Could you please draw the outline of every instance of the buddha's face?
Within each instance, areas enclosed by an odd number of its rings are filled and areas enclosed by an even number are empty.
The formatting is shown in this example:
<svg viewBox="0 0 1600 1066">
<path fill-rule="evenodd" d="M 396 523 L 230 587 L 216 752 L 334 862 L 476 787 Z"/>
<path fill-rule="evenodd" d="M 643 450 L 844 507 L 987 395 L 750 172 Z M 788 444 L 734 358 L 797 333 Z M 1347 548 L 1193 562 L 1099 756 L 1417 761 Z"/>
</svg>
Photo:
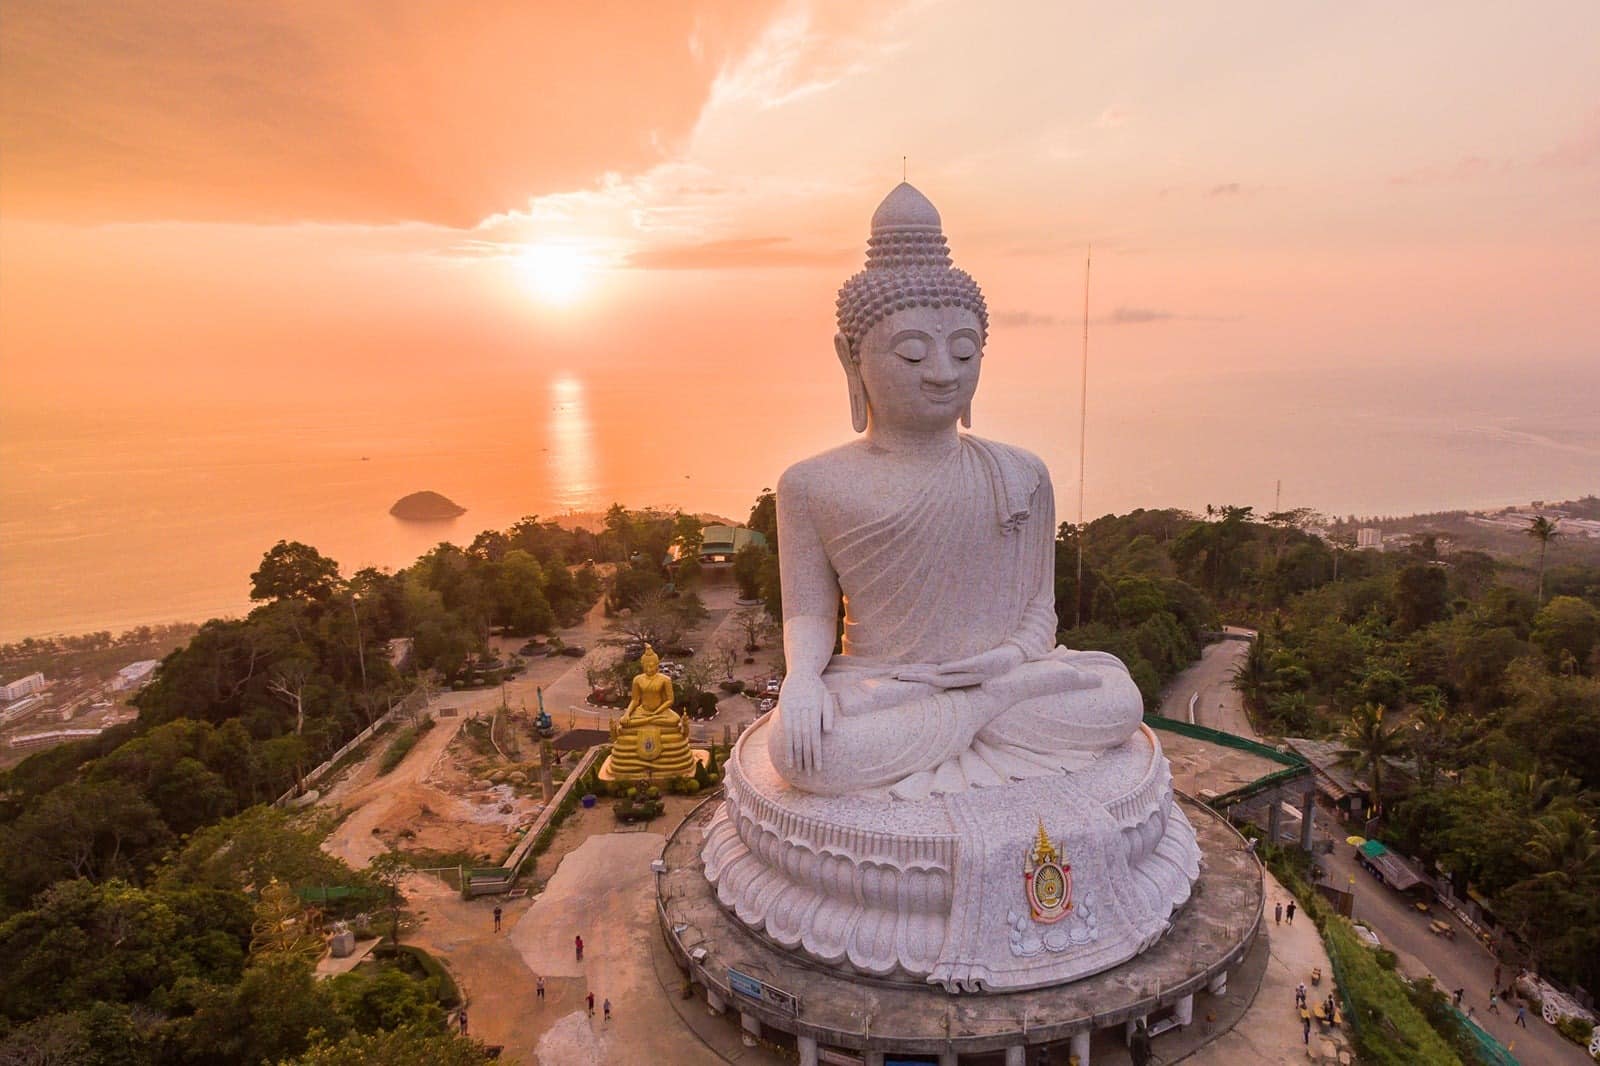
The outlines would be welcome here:
<svg viewBox="0 0 1600 1066">
<path fill-rule="evenodd" d="M 653 676 L 658 672 L 659 666 L 659 659 L 654 656 L 646 656 L 641 659 L 641 666 L 646 676 Z"/>
<path fill-rule="evenodd" d="M 982 327 L 975 313 L 961 307 L 915 307 L 893 312 L 871 328 L 859 342 L 857 367 L 866 392 L 872 422 L 891 428 L 930 430 L 942 428 L 955 422 L 973 398 L 978 382 L 982 353 Z"/>
</svg>

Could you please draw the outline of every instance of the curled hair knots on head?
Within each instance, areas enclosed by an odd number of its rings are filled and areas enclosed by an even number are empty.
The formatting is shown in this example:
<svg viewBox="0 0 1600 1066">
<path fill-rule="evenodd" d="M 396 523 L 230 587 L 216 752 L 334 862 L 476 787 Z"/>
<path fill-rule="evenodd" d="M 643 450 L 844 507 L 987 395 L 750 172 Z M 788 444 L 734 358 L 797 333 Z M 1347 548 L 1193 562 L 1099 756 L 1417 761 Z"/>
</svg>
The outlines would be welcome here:
<svg viewBox="0 0 1600 1066">
<path fill-rule="evenodd" d="M 966 272 L 956 268 L 919 266 L 908 269 L 885 269 L 874 264 L 849 279 L 841 289 L 836 303 L 838 328 L 848 341 L 852 352 L 857 352 L 860 340 L 871 328 L 894 311 L 919 306 L 933 307 L 960 307 L 972 312 L 979 320 L 982 339 L 987 340 L 988 318 L 986 304 L 976 281 Z"/>
</svg>

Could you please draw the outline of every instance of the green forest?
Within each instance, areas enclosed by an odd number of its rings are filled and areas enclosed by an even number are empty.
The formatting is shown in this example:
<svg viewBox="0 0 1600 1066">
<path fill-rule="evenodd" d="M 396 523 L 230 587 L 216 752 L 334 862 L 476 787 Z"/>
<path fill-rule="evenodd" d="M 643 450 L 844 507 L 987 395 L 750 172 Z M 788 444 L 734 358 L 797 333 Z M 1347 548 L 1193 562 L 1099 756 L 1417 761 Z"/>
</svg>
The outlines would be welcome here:
<svg viewBox="0 0 1600 1066">
<path fill-rule="evenodd" d="M 15 644 L 4 649 L 10 663 L 90 665 L 184 635 L 188 642 L 165 656 L 153 681 L 135 698 L 139 718 L 93 738 L 36 753 L 0 777 L 0 986 L 0 1060 L 101 1064 L 373 1063 L 414 1066 L 485 1062 L 483 1047 L 445 1031 L 454 992 L 437 963 L 400 950 L 368 971 L 314 983 L 304 944 L 276 945 L 256 935 L 272 919 L 273 886 L 335 890 L 324 917 L 349 920 L 383 909 L 395 890 L 394 870 L 353 871 L 318 848 L 326 829 L 312 814 L 286 815 L 269 804 L 416 688 L 491 684 L 515 664 L 498 662 L 486 650 L 491 632 L 533 637 L 576 623 L 605 595 L 612 610 L 631 605 L 670 583 L 664 560 L 674 541 L 698 542 L 699 521 L 674 514 L 626 511 L 618 505 L 595 534 L 528 517 L 503 531 L 484 531 L 465 549 L 444 542 L 397 574 L 368 569 L 349 575 L 310 545 L 279 541 L 247 578 L 255 607 L 245 618 L 207 621 L 203 626 Z M 395 638 L 410 638 L 409 653 L 397 662 L 389 651 Z M 596 565 L 609 563 L 614 577 L 602 587 Z"/>
<path fill-rule="evenodd" d="M 461 547 L 443 543 L 401 571 L 341 573 L 338 564 L 304 543 L 276 543 L 247 578 L 255 607 L 245 618 L 207 621 L 167 656 L 137 700 L 139 719 L 90 739 L 37 753 L 0 778 L 0 1031 L 0 1054 L 85 1063 L 482 1063 L 484 1048 L 445 1029 L 455 990 L 439 964 L 393 945 L 372 969 L 314 982 L 306 939 L 262 934 L 294 926 L 295 890 L 338 887 L 324 916 L 352 921 L 395 904 L 396 869 L 352 870 L 318 850 L 326 825 L 270 806 L 307 772 L 418 688 L 484 685 L 517 668 L 488 652 L 491 633 L 550 638 L 598 604 L 641 620 L 694 615 L 700 521 L 695 516 L 612 507 L 593 533 L 530 517 Z M 1056 592 L 1062 644 L 1111 651 L 1126 661 L 1149 706 L 1225 622 L 1259 631 L 1236 681 L 1261 734 L 1342 738 L 1352 765 L 1374 785 L 1383 836 L 1477 892 L 1549 977 L 1594 986 L 1600 978 L 1600 770 L 1600 550 L 1534 527 L 1516 551 L 1491 553 L 1428 534 L 1393 552 L 1356 551 L 1346 523 L 1313 535 L 1314 515 L 1223 506 L 1199 514 L 1144 509 L 1058 530 Z M 781 622 L 775 497 L 762 492 L 747 519 L 772 545 L 742 550 L 732 570 L 740 592 Z M 100 635 L 65 650 L 96 655 L 120 642 Z M 12 645 L 35 662 L 49 647 Z"/>
</svg>

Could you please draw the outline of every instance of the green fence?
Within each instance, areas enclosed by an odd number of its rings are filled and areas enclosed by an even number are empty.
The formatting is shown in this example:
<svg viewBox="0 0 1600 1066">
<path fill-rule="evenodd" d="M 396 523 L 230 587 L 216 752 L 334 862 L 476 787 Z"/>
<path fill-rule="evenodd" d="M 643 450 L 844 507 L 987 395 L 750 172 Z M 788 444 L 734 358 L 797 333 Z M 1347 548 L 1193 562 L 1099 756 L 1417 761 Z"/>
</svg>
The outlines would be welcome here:
<svg viewBox="0 0 1600 1066">
<path fill-rule="evenodd" d="M 1519 1066 L 1519 1062 L 1505 1046 L 1452 1005 L 1449 1009 L 1463 1032 L 1468 1035 L 1476 1045 L 1475 1051 L 1479 1062 L 1489 1066 Z"/>
<path fill-rule="evenodd" d="M 1231 733 L 1156 715 L 1145 715 L 1144 720 L 1145 724 L 1155 729 L 1171 732 L 1253 754 L 1294 768 L 1303 768 L 1309 765 L 1304 758 L 1292 752 L 1284 752 L 1270 746 Z"/>
<path fill-rule="evenodd" d="M 381 894 L 372 889 L 360 886 L 317 886 L 303 886 L 295 889 L 296 894 L 303 903 L 325 903 L 353 898 L 379 897 Z"/>
</svg>

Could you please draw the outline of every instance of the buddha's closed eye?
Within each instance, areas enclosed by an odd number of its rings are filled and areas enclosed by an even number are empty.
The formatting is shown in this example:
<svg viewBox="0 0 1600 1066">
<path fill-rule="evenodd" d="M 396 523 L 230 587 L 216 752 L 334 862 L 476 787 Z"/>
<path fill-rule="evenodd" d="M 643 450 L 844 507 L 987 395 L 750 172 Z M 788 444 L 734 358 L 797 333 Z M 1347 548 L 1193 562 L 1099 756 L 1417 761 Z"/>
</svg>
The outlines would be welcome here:
<svg viewBox="0 0 1600 1066">
<path fill-rule="evenodd" d="M 912 363 L 919 363 L 925 358 L 928 352 L 928 345 L 926 341 L 917 337 L 907 337 L 899 341 L 894 348 L 895 354 L 905 361 Z"/>
</svg>

